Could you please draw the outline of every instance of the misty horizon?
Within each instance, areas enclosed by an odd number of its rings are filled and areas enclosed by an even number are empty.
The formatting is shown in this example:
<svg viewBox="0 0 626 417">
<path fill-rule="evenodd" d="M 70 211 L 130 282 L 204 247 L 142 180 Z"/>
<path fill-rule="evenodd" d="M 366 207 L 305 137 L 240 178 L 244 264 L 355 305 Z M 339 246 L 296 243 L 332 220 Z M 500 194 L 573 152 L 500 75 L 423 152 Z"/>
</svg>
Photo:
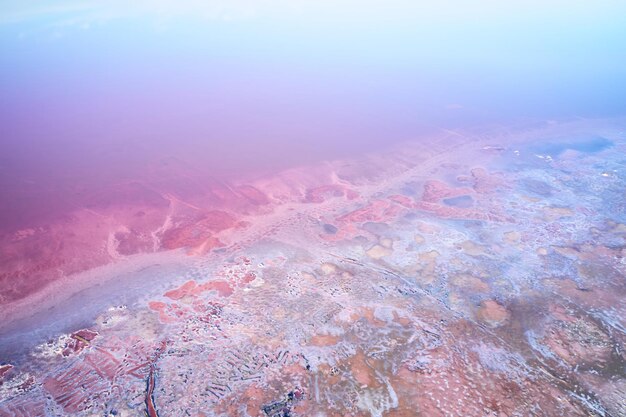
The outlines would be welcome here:
<svg viewBox="0 0 626 417">
<path fill-rule="evenodd" d="M 625 417 L 626 344 L 626 2 L 619 0 L 478 1 L 144 0 L 0 0 L 0 416 L 297 417 L 582 416 Z"/>
</svg>

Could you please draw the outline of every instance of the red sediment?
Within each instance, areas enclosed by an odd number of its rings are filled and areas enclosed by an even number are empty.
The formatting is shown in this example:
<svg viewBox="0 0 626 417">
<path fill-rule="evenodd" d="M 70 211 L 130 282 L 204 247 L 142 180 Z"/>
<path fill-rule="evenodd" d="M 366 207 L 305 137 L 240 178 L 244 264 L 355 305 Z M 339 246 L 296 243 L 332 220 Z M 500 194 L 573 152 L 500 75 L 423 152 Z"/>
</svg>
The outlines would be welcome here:
<svg viewBox="0 0 626 417">
<path fill-rule="evenodd" d="M 102 379 L 111 381 L 115 378 L 120 362 L 120 361 L 107 351 L 103 350 L 97 350 L 86 355 L 84 359 L 85 363 L 90 365 L 94 370 Z"/>
<path fill-rule="evenodd" d="M 92 357 L 92 353 L 85 356 L 85 360 L 91 364 L 102 363 L 102 365 L 98 365 L 101 373 L 109 375 L 107 378 L 115 379 L 123 375 L 129 375 L 141 379 L 145 379 L 150 361 L 150 357 L 154 348 L 153 345 L 146 345 L 140 337 L 132 335 L 127 335 L 124 339 L 114 336 L 110 336 L 94 347 L 93 354 L 98 354 L 99 358 Z"/>
<path fill-rule="evenodd" d="M 207 212 L 203 214 L 201 218 L 197 223 L 199 225 L 205 228 L 214 232 L 219 232 L 233 227 L 237 224 L 237 219 L 232 215 L 226 212 L 219 210 L 213 210 Z"/>
<path fill-rule="evenodd" d="M 163 302 L 157 301 L 150 301 L 147 306 L 152 310 L 158 312 L 159 320 L 164 323 L 169 323 L 177 321 L 176 315 L 177 316 L 175 309 L 171 308 L 169 304 Z M 168 314 L 173 313 L 174 315 Z"/>
<path fill-rule="evenodd" d="M 150 234 L 139 230 L 131 229 L 132 230 L 115 233 L 115 239 L 118 241 L 116 249 L 119 254 L 128 256 L 133 254 L 140 253 L 151 252 L 154 247 L 154 243 Z"/>
<path fill-rule="evenodd" d="M 455 197 L 463 195 L 472 194 L 473 190 L 465 188 L 453 188 L 442 182 L 438 180 L 428 180 L 424 185 L 424 189 L 422 197 L 422 201 L 427 202 L 437 202 L 443 199 Z"/>
<path fill-rule="evenodd" d="M 383 221 L 399 211 L 392 206 L 389 202 L 382 200 L 374 200 L 366 206 L 346 214 L 336 219 L 341 222 L 356 223 L 361 223 L 371 221 Z"/>
<path fill-rule="evenodd" d="M 43 382 L 43 389 L 49 393 L 56 403 L 60 405 L 66 413 L 76 413 L 85 409 L 90 405 L 91 395 L 96 395 L 104 391 L 110 386 L 109 382 L 101 377 L 99 373 L 95 372 L 93 367 L 82 361 L 77 361 L 68 369 L 63 371 L 55 376 L 46 378 Z"/>
<path fill-rule="evenodd" d="M 33 376 L 28 376 L 28 378 L 18 386 L 18 389 L 22 391 L 26 391 L 32 388 L 35 384 L 35 380 Z"/>
<path fill-rule="evenodd" d="M 479 220 L 497 222 L 514 222 L 514 220 L 501 213 L 497 210 L 493 211 L 481 210 L 473 208 L 452 207 L 441 203 L 441 200 L 464 195 L 473 194 L 472 190 L 465 188 L 452 188 L 440 181 L 436 180 L 429 180 L 424 187 L 424 192 L 421 201 L 416 201 L 404 195 L 392 195 L 388 199 L 406 208 L 415 209 L 430 212 L 441 218 Z M 488 175 L 479 169 L 478 174 L 481 179 L 483 175 Z M 479 190 L 486 193 L 487 186 L 485 186 Z"/>
<path fill-rule="evenodd" d="M 167 305 L 166 303 L 159 301 L 151 301 L 148 303 L 148 307 L 153 310 L 158 311 L 159 311 L 165 308 Z"/>
<path fill-rule="evenodd" d="M 180 287 L 176 289 L 168 291 L 163 295 L 174 300 L 178 300 L 189 294 L 192 294 L 197 287 L 196 282 L 192 280 L 187 282 Z"/>
<path fill-rule="evenodd" d="M 211 281 L 204 284 L 199 285 L 194 281 L 192 280 L 187 282 L 180 287 L 166 292 L 164 296 L 174 300 L 178 300 L 186 296 L 196 296 L 204 292 L 212 290 L 216 290 L 221 297 L 228 297 L 233 293 L 233 289 L 228 282 L 219 280 L 215 281 Z"/>
<path fill-rule="evenodd" d="M 187 282 L 180 287 L 166 292 L 163 296 L 176 301 L 188 297 L 195 300 L 192 306 L 180 305 L 176 303 L 167 303 L 159 301 L 152 301 L 148 303 L 148 307 L 152 310 L 158 313 L 160 321 L 164 323 L 172 323 L 194 314 L 194 312 L 205 311 L 207 310 L 201 306 L 205 302 L 197 297 L 203 293 L 209 291 L 216 291 L 220 297 L 228 297 L 233 294 L 234 289 L 227 281 L 219 280 L 209 282 L 199 285 L 193 280 Z M 212 305 L 215 303 L 207 302 Z"/>
<path fill-rule="evenodd" d="M 388 200 L 374 200 L 365 206 L 348 213 L 337 218 L 335 222 L 338 229 L 336 233 L 331 235 L 327 234 L 319 235 L 323 240 L 336 241 L 349 238 L 359 233 L 358 225 L 367 222 L 383 222 L 392 220 L 406 209 Z"/>
<path fill-rule="evenodd" d="M 12 368 L 13 370 L 13 366 L 9 364 L 4 364 L 6 365 L 0 365 L 0 384 L 1 386 L 5 375 L 11 371 Z"/>
<path fill-rule="evenodd" d="M 39 290 L 63 275 L 81 271 L 105 262 L 109 257 L 99 252 L 94 252 L 94 257 L 76 257 L 76 238 L 71 231 L 41 231 L 16 240 L 9 237 L 0 238 L 0 303 L 7 303 L 21 299 Z M 97 245 L 90 242 L 81 242 L 81 249 L 89 251 Z M 99 251 L 102 247 L 98 243 Z"/>
<path fill-rule="evenodd" d="M 87 329 L 83 329 L 78 331 L 71 334 L 70 339 L 66 344 L 62 352 L 62 356 L 68 356 L 79 353 L 87 347 L 90 343 L 98 334 L 97 332 Z"/>
<path fill-rule="evenodd" d="M 0 417 L 37 417 L 46 415 L 46 400 L 40 393 L 30 392 L 30 393 L 13 398 L 11 401 L 7 401 L 0 404 Z"/>
<path fill-rule="evenodd" d="M 212 324 L 216 323 L 219 319 L 221 315 L 223 309 L 223 305 L 218 303 L 209 301 L 209 302 L 197 300 L 193 305 L 193 309 L 195 313 L 200 313 L 196 315 L 197 319 L 203 322 L 208 324 Z"/>
<path fill-rule="evenodd" d="M 63 407 L 64 414 L 74 414 L 91 408 L 103 401 L 103 396 L 108 395 L 116 384 L 117 379 L 124 375 L 127 375 L 142 379 L 146 377 L 145 369 L 151 362 L 145 346 L 132 336 L 127 340 L 114 339 L 105 341 L 104 347 L 96 347 L 81 359 L 70 362 L 70 365 L 43 380 L 42 388 L 59 406 Z M 86 337 L 96 337 L 93 331 L 79 331 L 78 333 Z M 28 415 L 44 415 L 42 414 L 24 414 Z"/>
<path fill-rule="evenodd" d="M 80 339 L 88 341 L 92 341 L 98 334 L 98 332 L 88 329 L 82 329 L 77 331 L 72 334 L 72 337 L 76 339 Z"/>
<path fill-rule="evenodd" d="M 109 241 L 111 233 L 115 236 L 115 250 L 122 255 L 153 251 L 154 243 L 150 232 L 156 229 L 165 221 L 165 206 L 159 205 L 147 207 L 139 201 L 133 201 L 132 205 L 122 202 L 115 206 L 103 203 L 104 207 L 82 208 L 45 226 L 19 230 L 11 234 L 0 237 L 0 301 L 7 303 L 24 298 L 40 290 L 48 284 L 60 278 L 84 271 L 111 262 L 111 252 L 101 250 Z"/>
<path fill-rule="evenodd" d="M 193 311 L 200 313 L 209 313 L 215 315 L 219 314 L 221 311 L 223 306 L 222 304 L 210 301 L 209 302 L 202 300 L 196 300 L 193 304 Z"/>
<path fill-rule="evenodd" d="M 248 284 L 256 279 L 256 274 L 252 272 L 249 272 L 245 274 L 241 281 L 242 284 L 244 285 Z"/>
<path fill-rule="evenodd" d="M 213 236 L 210 236 L 204 243 L 202 247 L 204 253 L 208 252 L 214 249 L 215 249 L 227 246 L 218 238 Z"/>
<path fill-rule="evenodd" d="M 345 196 L 347 199 L 352 200 L 358 197 L 360 195 L 353 190 L 348 189 L 344 186 L 336 184 L 328 184 L 308 189 L 305 196 L 304 201 L 310 203 L 320 203 L 324 202 L 328 198 L 337 197 L 341 197 Z"/>
<path fill-rule="evenodd" d="M 390 200 L 407 208 L 415 208 L 415 201 L 412 199 L 406 196 L 402 195 L 393 195 L 387 198 L 391 199 Z"/>
<path fill-rule="evenodd" d="M 237 192 L 243 196 L 250 202 L 254 205 L 260 206 L 261 205 L 266 205 L 270 203 L 269 198 L 261 191 L 254 187 L 250 185 L 242 185 L 235 188 L 236 192 Z"/>
<path fill-rule="evenodd" d="M 346 198 L 349 200 L 353 200 L 359 197 L 359 193 L 355 191 L 350 189 L 346 189 Z"/>
<path fill-rule="evenodd" d="M 194 247 L 200 245 L 208 239 L 212 235 L 208 232 L 194 229 L 195 225 L 188 225 L 183 227 L 179 227 L 167 230 L 163 235 L 161 239 L 161 247 L 164 249 L 175 249 L 185 247 Z"/>
<path fill-rule="evenodd" d="M 219 281 L 212 281 L 199 286 L 200 292 L 210 291 L 213 290 L 217 291 L 219 296 L 223 297 L 227 297 L 233 294 L 233 289 L 229 283 L 225 281 L 217 280 Z"/>
<path fill-rule="evenodd" d="M 477 193 L 481 194 L 485 194 L 493 191 L 505 185 L 504 180 L 501 175 L 488 173 L 484 168 L 475 168 L 471 170 L 472 178 L 474 183 L 473 188 Z"/>
<path fill-rule="evenodd" d="M 425 211 L 430 212 L 441 218 L 459 219 L 474 220 L 478 220 L 496 222 L 514 222 L 514 220 L 502 214 L 472 209 L 466 209 L 446 206 L 441 204 L 425 202 L 417 202 L 414 208 Z"/>
<path fill-rule="evenodd" d="M 171 305 L 163 302 L 151 301 L 147 304 L 149 308 L 159 313 L 159 318 L 161 321 L 166 323 L 175 321 L 175 318 L 169 315 L 170 306 Z"/>
<path fill-rule="evenodd" d="M 195 247 L 205 244 L 205 249 L 210 250 L 225 245 L 213 234 L 240 226 L 240 224 L 234 216 L 226 212 L 217 210 L 213 210 L 205 213 L 199 218 L 185 219 L 182 224 L 166 231 L 161 238 L 161 246 L 166 249 L 175 249 L 183 247 Z"/>
</svg>

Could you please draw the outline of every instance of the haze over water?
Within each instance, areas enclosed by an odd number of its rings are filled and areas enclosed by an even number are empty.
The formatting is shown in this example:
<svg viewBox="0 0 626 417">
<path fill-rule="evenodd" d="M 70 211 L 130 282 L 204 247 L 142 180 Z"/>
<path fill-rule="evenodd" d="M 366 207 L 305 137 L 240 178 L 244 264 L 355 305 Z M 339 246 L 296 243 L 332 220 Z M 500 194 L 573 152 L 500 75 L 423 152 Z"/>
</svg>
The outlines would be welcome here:
<svg viewBox="0 0 626 417">
<path fill-rule="evenodd" d="M 20 228 L 41 214 L 43 190 L 53 190 L 60 202 L 54 203 L 46 196 L 46 210 L 68 210 L 66 194 L 77 180 L 92 189 L 139 175 L 150 163 L 171 156 L 207 174 L 223 178 L 276 170 L 321 160 L 343 157 L 385 147 L 391 143 L 414 139 L 440 128 L 453 128 L 526 119 L 559 119 L 577 117 L 609 117 L 623 114 L 626 103 L 626 3 L 618 1 L 478 2 L 449 1 L 437 5 L 405 1 L 377 2 L 242 2 L 134 2 L 35 2 L 3 1 L 0 13 L 0 46 L 3 56 L 0 71 L 0 213 L 2 229 Z"/>
<path fill-rule="evenodd" d="M 0 417 L 85 416 L 381 417 L 404 416 L 626 416 L 626 115 L 626 2 L 622 0 L 435 1 L 159 0 L 0 0 Z"/>
</svg>

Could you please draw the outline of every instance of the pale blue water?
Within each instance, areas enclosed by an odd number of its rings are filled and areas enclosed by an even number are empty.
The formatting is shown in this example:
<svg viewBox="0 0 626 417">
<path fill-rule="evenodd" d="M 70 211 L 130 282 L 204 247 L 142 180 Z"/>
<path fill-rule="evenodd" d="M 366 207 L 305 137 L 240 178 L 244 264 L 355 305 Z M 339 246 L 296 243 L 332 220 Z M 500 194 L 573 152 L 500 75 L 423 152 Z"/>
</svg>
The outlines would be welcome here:
<svg viewBox="0 0 626 417">
<path fill-rule="evenodd" d="M 594 136 L 590 137 L 571 138 L 555 139 L 548 139 L 531 147 L 533 151 L 539 154 L 554 156 L 557 156 L 567 150 L 572 150 L 585 153 L 594 153 L 599 152 L 613 146 L 613 142 L 606 138 Z"/>
</svg>

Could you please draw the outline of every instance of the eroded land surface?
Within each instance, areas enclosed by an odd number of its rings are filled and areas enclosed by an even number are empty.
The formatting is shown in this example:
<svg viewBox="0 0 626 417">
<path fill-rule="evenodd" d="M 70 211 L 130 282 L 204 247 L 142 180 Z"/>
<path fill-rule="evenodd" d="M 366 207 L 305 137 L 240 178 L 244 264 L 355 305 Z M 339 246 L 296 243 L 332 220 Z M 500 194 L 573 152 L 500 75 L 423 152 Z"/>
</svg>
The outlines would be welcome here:
<svg viewBox="0 0 626 417">
<path fill-rule="evenodd" d="M 374 416 L 626 416 L 626 301 L 626 137 L 621 122 L 579 122 L 453 132 L 367 156 L 287 171 L 273 176 L 228 184 L 202 179 L 168 161 L 138 179 L 101 192 L 91 203 L 48 225 L 21 230 L 2 237 L 2 301 L 4 365 L 0 368 L 0 416 Z M 67 312 L 85 312 L 84 323 L 64 318 Z"/>
</svg>

